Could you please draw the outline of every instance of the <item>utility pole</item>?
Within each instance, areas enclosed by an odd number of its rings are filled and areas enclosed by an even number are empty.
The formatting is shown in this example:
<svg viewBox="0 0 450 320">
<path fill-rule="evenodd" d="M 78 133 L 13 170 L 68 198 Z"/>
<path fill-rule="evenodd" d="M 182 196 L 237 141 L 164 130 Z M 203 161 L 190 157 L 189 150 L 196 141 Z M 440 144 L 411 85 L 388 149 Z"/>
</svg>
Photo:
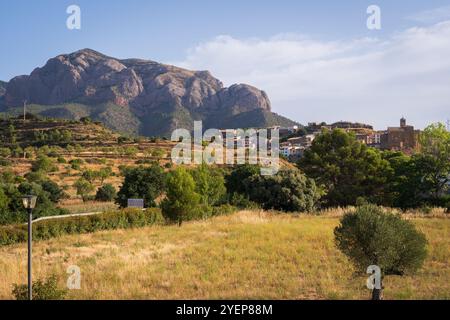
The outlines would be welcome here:
<svg viewBox="0 0 450 320">
<path fill-rule="evenodd" d="M 450 119 L 447 119 L 446 126 L 447 124 L 447 131 L 449 131 L 450 133 Z"/>
</svg>

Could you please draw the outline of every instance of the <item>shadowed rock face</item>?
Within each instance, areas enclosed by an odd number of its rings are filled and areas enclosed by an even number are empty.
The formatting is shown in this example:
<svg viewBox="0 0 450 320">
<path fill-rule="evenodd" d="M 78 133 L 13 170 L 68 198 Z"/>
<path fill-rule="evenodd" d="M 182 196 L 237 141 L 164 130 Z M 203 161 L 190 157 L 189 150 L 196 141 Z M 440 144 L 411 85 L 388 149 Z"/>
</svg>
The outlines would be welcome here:
<svg viewBox="0 0 450 320">
<path fill-rule="evenodd" d="M 7 83 L 2 81 L 0 81 L 0 100 L 3 97 L 6 92 L 6 87 Z"/>
<path fill-rule="evenodd" d="M 229 88 L 224 88 L 221 82 L 215 78 L 207 71 L 191 71 L 150 61 L 134 59 L 121 60 L 109 57 L 89 49 L 84 49 L 71 54 L 57 56 L 49 60 L 44 67 L 35 69 L 29 76 L 20 76 L 12 79 L 7 86 L 5 101 L 7 106 L 20 106 L 25 99 L 30 103 L 46 105 L 52 105 L 70 102 L 78 102 L 92 105 L 101 103 L 112 102 L 117 105 L 136 107 L 138 111 L 143 112 L 147 109 L 169 104 L 186 108 L 190 110 L 201 108 L 215 109 L 226 108 L 235 112 L 248 111 L 259 108 L 270 111 L 270 103 L 266 93 L 248 85 L 236 85 Z"/>
<path fill-rule="evenodd" d="M 265 92 L 244 84 L 234 85 L 227 88 L 207 71 L 192 71 L 147 60 L 133 59 L 115 59 L 90 49 L 84 49 L 73 53 L 61 55 L 51 59 L 41 68 L 37 68 L 29 75 L 15 77 L 7 84 L 3 94 L 3 104 L 8 108 L 19 106 L 26 100 L 28 104 L 47 105 L 56 105 L 76 103 L 92 107 L 103 106 L 101 112 L 93 109 L 91 117 L 104 121 L 115 130 L 119 122 L 128 121 L 123 127 L 130 126 L 135 128 L 129 131 L 145 135 L 166 135 L 178 125 L 189 128 L 194 120 L 204 120 L 211 127 L 222 128 L 224 124 L 233 125 L 233 117 L 239 116 L 240 122 L 249 127 L 268 125 L 266 118 L 274 119 L 269 99 Z M 47 111 L 46 116 L 51 116 L 51 111 Z M 2 94 L 0 83 L 0 99 Z M 289 120 L 283 118 L 284 123 Z"/>
</svg>

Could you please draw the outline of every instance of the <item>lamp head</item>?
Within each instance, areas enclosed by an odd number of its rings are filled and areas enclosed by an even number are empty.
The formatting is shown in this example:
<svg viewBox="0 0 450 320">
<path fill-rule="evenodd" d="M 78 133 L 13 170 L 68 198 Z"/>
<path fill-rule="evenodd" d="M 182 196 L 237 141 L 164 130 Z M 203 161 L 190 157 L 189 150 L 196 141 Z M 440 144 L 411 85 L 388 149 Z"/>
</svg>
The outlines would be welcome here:
<svg viewBox="0 0 450 320">
<path fill-rule="evenodd" d="M 36 204 L 37 197 L 33 195 L 27 195 L 22 197 L 23 204 L 26 209 L 34 209 Z"/>
</svg>

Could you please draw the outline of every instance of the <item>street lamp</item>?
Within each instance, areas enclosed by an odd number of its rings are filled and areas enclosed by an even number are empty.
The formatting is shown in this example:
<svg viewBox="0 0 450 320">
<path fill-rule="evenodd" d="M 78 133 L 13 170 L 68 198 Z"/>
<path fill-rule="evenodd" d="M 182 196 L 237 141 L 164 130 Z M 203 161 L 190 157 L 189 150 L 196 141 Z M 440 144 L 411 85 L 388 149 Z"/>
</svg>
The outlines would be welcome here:
<svg viewBox="0 0 450 320">
<path fill-rule="evenodd" d="M 37 197 L 32 195 L 27 195 L 22 198 L 23 204 L 23 205 L 28 212 L 28 296 L 29 300 L 32 300 L 32 212 L 36 204 Z"/>
</svg>

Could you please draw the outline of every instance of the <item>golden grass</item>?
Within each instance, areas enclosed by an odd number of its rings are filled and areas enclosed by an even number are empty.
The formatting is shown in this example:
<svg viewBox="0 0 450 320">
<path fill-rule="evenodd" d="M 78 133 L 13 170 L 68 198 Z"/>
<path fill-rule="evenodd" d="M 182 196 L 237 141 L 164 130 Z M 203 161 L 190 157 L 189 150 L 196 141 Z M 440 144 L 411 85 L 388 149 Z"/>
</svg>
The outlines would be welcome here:
<svg viewBox="0 0 450 320">
<path fill-rule="evenodd" d="M 63 208 L 74 214 L 80 213 L 97 212 L 102 212 L 119 209 L 115 203 L 111 202 L 102 202 L 92 201 L 84 202 L 80 199 L 71 199 L 63 202 L 59 207 Z"/>
<path fill-rule="evenodd" d="M 67 298 L 74 299 L 367 299 L 371 295 L 365 287 L 366 275 L 355 275 L 351 263 L 334 247 L 333 230 L 338 223 L 338 218 L 331 216 L 284 215 L 254 211 L 242 211 L 234 215 L 219 217 L 206 221 L 186 223 L 180 228 L 176 226 L 153 227 L 125 231 L 121 230 L 101 232 L 87 235 L 74 235 L 36 243 L 34 247 L 34 278 L 45 277 L 55 272 L 64 286 L 67 277 L 66 270 L 69 265 L 75 264 L 81 268 L 82 275 L 81 290 L 71 290 Z M 402 277 L 390 276 L 385 280 L 385 299 L 450 299 L 450 219 L 414 218 L 414 223 L 426 234 L 429 241 L 429 255 L 424 266 L 417 274 Z M 26 283 L 26 244 L 0 248 L 0 299 L 11 299 L 12 283 Z"/>
</svg>

